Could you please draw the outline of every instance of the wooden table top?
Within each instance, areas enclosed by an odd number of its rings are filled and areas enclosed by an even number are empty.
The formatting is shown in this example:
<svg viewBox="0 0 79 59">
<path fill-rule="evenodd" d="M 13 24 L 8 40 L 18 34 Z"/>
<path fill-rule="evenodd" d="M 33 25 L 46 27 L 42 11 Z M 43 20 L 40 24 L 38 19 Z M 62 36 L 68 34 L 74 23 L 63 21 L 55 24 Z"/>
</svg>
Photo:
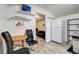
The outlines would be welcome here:
<svg viewBox="0 0 79 59">
<path fill-rule="evenodd" d="M 13 36 L 12 39 L 13 41 L 17 41 L 24 40 L 28 37 L 24 35 L 15 35 L 17 36 Z"/>
</svg>

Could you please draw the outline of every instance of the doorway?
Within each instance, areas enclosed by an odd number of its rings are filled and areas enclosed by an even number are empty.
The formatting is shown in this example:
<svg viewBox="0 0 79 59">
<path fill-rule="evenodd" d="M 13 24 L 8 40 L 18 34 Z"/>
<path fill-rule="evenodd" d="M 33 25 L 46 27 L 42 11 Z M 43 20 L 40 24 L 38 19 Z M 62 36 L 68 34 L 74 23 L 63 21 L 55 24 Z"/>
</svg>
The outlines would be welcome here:
<svg viewBox="0 0 79 59">
<path fill-rule="evenodd" d="M 45 36 L 46 28 L 45 24 L 46 26 L 45 22 L 46 24 L 45 19 L 45 15 L 40 13 L 36 13 L 36 37 L 38 41 L 39 39 L 39 38 L 44 41 L 45 41 Z"/>
</svg>

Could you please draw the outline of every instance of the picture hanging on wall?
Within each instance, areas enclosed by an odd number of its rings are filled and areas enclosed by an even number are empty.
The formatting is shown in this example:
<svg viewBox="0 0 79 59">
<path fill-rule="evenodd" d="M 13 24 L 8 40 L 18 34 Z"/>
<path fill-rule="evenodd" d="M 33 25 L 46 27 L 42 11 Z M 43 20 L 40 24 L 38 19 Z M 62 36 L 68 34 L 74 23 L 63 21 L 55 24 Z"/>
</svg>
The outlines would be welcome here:
<svg viewBox="0 0 79 59">
<path fill-rule="evenodd" d="M 20 28 L 20 29 L 25 27 L 24 22 L 20 21 L 17 21 L 16 24 L 16 28 Z"/>
<path fill-rule="evenodd" d="M 31 6 L 30 6 L 26 4 L 22 4 L 21 9 L 23 11 L 27 12 L 31 12 Z"/>
</svg>

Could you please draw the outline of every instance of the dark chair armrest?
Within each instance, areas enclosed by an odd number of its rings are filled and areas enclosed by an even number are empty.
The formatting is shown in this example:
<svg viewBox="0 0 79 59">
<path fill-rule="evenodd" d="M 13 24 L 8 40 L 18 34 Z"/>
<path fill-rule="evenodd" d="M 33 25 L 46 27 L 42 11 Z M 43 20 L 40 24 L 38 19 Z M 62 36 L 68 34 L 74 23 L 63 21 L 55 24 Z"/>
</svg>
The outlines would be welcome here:
<svg viewBox="0 0 79 59">
<path fill-rule="evenodd" d="M 15 51 L 11 54 L 30 54 L 29 49 L 27 48 L 22 48 L 20 49 Z"/>
</svg>

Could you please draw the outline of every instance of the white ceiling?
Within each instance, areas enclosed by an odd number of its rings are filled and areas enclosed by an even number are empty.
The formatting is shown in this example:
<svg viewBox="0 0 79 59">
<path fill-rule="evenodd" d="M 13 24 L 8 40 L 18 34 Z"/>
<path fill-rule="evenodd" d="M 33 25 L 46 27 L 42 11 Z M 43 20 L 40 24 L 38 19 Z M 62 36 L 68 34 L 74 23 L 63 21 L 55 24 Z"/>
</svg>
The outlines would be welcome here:
<svg viewBox="0 0 79 59">
<path fill-rule="evenodd" d="M 55 17 L 60 17 L 69 15 L 73 14 L 78 13 L 78 11 L 79 7 L 78 9 L 79 5 L 75 4 L 38 4 L 36 5 L 47 10 L 52 13 Z"/>
</svg>

